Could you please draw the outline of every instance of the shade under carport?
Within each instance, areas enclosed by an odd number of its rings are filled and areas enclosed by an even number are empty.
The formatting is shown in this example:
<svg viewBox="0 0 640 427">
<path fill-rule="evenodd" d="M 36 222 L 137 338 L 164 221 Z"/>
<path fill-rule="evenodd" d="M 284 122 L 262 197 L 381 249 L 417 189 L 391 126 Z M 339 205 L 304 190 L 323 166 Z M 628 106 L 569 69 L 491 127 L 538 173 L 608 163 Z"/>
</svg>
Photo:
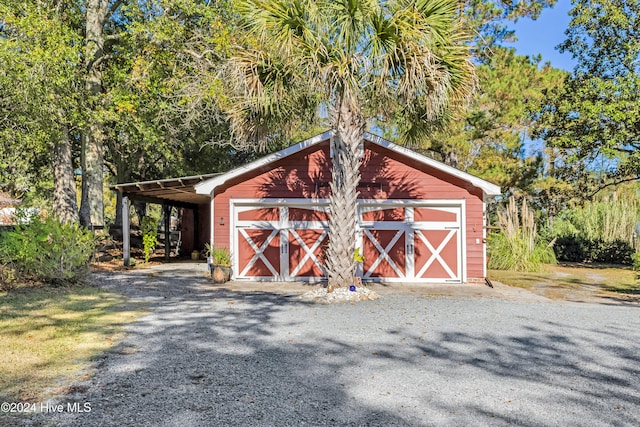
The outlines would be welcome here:
<svg viewBox="0 0 640 427">
<path fill-rule="evenodd" d="M 173 206 L 196 205 L 206 203 L 210 200 L 209 196 L 196 193 L 194 186 L 199 183 L 222 174 L 218 173 L 213 174 L 207 174 L 158 180 L 154 180 L 126 183 L 118 184 L 110 186 L 110 189 L 120 192 L 132 200 L 146 201 L 150 203 L 163 204 L 168 203 Z"/>
<path fill-rule="evenodd" d="M 211 202 L 209 196 L 195 193 L 195 185 L 201 182 L 219 175 L 219 173 L 183 177 L 166 179 L 135 182 L 112 185 L 109 189 L 119 192 L 122 197 L 122 210 L 123 260 L 126 267 L 130 264 L 130 227 L 128 215 L 123 214 L 129 210 L 129 200 L 158 204 L 162 205 L 166 213 L 169 207 L 179 207 L 193 209 L 195 213 L 199 205 Z M 168 215 L 165 215 L 165 230 L 169 230 Z M 168 235 L 165 231 L 165 248 L 169 248 Z M 168 258 L 169 251 L 165 249 L 165 258 Z"/>
</svg>

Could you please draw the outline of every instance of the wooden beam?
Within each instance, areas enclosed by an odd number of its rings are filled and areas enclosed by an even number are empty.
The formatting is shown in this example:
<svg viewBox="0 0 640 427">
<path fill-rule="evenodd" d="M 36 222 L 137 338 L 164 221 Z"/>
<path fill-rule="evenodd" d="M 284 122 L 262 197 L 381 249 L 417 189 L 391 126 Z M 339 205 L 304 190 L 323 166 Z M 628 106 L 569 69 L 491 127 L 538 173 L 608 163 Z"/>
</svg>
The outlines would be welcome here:
<svg viewBox="0 0 640 427">
<path fill-rule="evenodd" d="M 130 232 L 129 209 L 129 201 L 127 196 L 123 194 L 122 199 L 122 226 L 123 248 L 123 258 L 124 266 L 126 267 L 130 266 Z"/>
<path fill-rule="evenodd" d="M 178 207 L 182 207 L 192 209 L 196 208 L 199 204 L 184 202 L 176 201 L 154 197 L 136 195 L 135 193 L 123 193 L 123 198 L 125 195 L 131 200 L 132 200 L 161 205 L 169 203 L 173 206 Z"/>
</svg>

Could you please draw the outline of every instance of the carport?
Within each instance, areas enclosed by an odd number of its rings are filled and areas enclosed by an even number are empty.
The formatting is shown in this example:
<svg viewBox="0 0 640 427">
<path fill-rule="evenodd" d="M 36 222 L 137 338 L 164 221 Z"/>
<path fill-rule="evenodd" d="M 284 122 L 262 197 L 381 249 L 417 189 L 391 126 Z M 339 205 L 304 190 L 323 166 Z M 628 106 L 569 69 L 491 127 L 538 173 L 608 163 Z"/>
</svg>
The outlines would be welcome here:
<svg viewBox="0 0 640 427">
<path fill-rule="evenodd" d="M 129 212 L 130 202 L 137 201 L 161 205 L 163 210 L 164 224 L 164 240 L 165 248 L 170 248 L 170 212 L 173 207 L 184 209 L 183 227 L 182 232 L 184 249 L 189 252 L 195 248 L 199 248 L 208 239 L 202 239 L 201 236 L 208 236 L 210 200 L 209 196 L 197 194 L 194 187 L 197 184 L 220 174 L 215 173 L 167 179 L 144 181 L 118 184 L 110 186 L 111 190 L 118 192 L 119 203 L 122 211 L 123 259 L 125 267 L 130 265 L 130 242 L 131 236 Z M 165 260 L 169 261 L 170 250 L 165 250 Z"/>
</svg>

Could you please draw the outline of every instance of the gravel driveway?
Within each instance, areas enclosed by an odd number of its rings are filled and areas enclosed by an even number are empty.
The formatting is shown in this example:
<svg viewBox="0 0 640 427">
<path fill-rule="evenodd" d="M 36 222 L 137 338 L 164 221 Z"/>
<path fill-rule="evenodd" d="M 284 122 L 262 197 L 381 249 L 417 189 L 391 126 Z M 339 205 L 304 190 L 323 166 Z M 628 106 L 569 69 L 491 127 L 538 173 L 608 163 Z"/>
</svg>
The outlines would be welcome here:
<svg viewBox="0 0 640 427">
<path fill-rule="evenodd" d="M 417 292 L 385 292 L 379 300 L 348 304 L 320 304 L 301 301 L 295 293 L 241 292 L 218 288 L 202 277 L 194 277 L 192 272 L 175 270 L 100 275 L 103 285 L 147 302 L 150 314 L 134 324 L 120 346 L 97 363 L 95 377 L 75 387 L 80 392 L 57 399 L 57 403 L 90 403 L 90 412 L 35 415 L 28 425 L 121 426 L 186 426 L 411 425 L 640 426 L 640 306 L 566 303 L 541 299 L 507 298 L 503 295 L 489 296 L 435 296 Z"/>
</svg>

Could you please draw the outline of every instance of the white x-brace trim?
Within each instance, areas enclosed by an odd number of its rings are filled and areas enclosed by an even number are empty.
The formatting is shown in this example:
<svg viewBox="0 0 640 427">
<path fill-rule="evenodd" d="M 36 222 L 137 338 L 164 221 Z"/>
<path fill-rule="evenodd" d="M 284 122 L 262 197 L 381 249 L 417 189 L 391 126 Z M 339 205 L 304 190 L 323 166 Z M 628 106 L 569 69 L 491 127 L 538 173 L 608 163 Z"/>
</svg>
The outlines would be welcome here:
<svg viewBox="0 0 640 427">
<path fill-rule="evenodd" d="M 420 239 L 427 247 L 432 253 L 431 257 L 427 261 L 424 265 L 415 276 L 418 277 L 422 277 L 426 271 L 436 259 L 449 275 L 450 278 L 456 278 L 456 274 L 451 270 L 449 266 L 445 261 L 440 255 L 443 249 L 444 249 L 451 239 L 458 232 L 457 228 L 456 230 L 450 230 L 446 237 L 445 237 L 436 250 L 429 240 L 423 235 L 421 230 L 415 230 L 415 233 Z"/>
<path fill-rule="evenodd" d="M 248 272 L 251 267 L 256 263 L 258 259 L 261 259 L 269 270 L 274 276 L 278 276 L 278 273 L 273 266 L 264 255 L 264 251 L 269 245 L 269 244 L 278 233 L 279 230 L 274 228 L 270 234 L 260 247 L 255 243 L 251 237 L 247 234 L 246 229 L 238 228 L 240 233 L 255 252 L 255 253 L 251 259 L 247 264 L 240 274 L 240 276 L 245 276 Z"/>
</svg>

